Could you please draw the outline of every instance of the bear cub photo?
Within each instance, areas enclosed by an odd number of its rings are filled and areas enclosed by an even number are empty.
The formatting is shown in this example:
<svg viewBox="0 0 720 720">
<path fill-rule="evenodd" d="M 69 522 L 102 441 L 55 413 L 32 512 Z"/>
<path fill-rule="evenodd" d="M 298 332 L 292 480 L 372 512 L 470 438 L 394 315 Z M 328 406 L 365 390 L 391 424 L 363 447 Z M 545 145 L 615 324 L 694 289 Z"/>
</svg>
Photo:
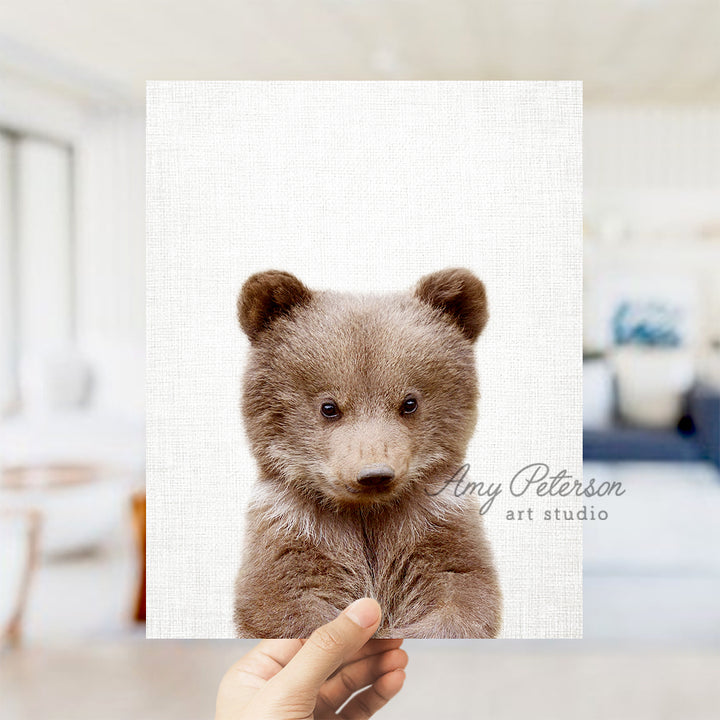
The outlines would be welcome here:
<svg viewBox="0 0 720 720">
<path fill-rule="evenodd" d="M 502 598 L 492 555 L 474 498 L 441 491 L 462 467 L 476 421 L 479 394 L 473 346 L 489 318 L 484 284 L 468 269 L 447 269 L 423 277 L 411 292 L 381 296 L 357 295 L 311 290 L 292 274 L 273 270 L 256 274 L 247 279 L 238 298 L 238 320 L 251 345 L 243 386 L 242 414 L 259 473 L 248 511 L 242 562 L 236 583 L 234 621 L 239 638 L 305 638 L 357 598 L 371 596 L 378 600 L 384 612 L 376 637 L 419 638 L 493 638 L 500 631 Z"/>
</svg>

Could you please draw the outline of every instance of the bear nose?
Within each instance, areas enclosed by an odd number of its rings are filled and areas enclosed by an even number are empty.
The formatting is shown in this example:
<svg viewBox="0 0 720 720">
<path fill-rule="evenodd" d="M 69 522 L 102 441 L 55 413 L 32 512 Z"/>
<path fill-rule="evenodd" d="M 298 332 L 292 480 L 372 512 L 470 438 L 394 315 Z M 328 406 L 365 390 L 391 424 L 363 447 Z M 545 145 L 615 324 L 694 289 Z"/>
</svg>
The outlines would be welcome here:
<svg viewBox="0 0 720 720">
<path fill-rule="evenodd" d="M 362 468 L 357 476 L 357 481 L 360 485 L 369 487 L 387 483 L 393 480 L 395 475 L 394 471 L 389 465 L 381 464 L 376 464 Z"/>
</svg>

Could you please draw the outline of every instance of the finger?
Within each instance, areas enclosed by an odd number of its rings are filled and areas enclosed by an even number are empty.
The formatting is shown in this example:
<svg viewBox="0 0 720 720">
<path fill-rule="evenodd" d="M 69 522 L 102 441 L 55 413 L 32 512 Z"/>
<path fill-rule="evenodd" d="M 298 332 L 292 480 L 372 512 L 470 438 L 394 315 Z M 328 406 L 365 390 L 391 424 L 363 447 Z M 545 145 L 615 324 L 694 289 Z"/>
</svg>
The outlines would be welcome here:
<svg viewBox="0 0 720 720">
<path fill-rule="evenodd" d="M 371 638 L 353 655 L 344 662 L 347 665 L 372 655 L 377 655 L 400 647 L 405 642 L 404 638 Z M 339 668 L 329 677 L 332 677 L 338 673 L 341 668 Z M 306 639 L 298 641 L 303 645 L 308 641 Z"/>
<path fill-rule="evenodd" d="M 262 655 L 275 663 L 278 670 L 285 666 L 297 653 L 301 649 L 302 644 L 299 640 L 293 639 L 271 639 L 267 640 L 262 640 L 250 653 L 255 654 Z"/>
<path fill-rule="evenodd" d="M 289 639 L 277 639 L 275 640 L 263 640 L 247 654 L 230 667 L 226 675 L 228 682 L 236 682 L 252 687 L 262 687 L 265 682 L 277 674 L 294 656 L 302 646 L 301 641 Z"/>
<path fill-rule="evenodd" d="M 373 715 L 400 691 L 405 679 L 405 672 L 401 669 L 397 669 L 382 676 L 371 686 L 354 697 L 342 710 L 337 716 L 345 720 L 365 720 Z"/>
<path fill-rule="evenodd" d="M 282 671 L 273 678 L 267 689 L 271 686 L 276 697 L 299 696 L 313 698 L 328 677 L 359 650 L 371 637 L 377 628 L 381 618 L 381 610 L 377 602 L 369 598 L 364 598 L 354 602 L 333 621 L 315 630 L 307 641 Z"/>
<path fill-rule="evenodd" d="M 342 667 L 331 679 L 324 683 L 318 695 L 318 702 L 316 706 L 316 714 L 320 717 L 328 717 L 335 712 L 356 692 L 371 685 L 382 676 L 395 670 L 406 668 L 408 657 L 404 650 L 394 649 L 384 653 L 367 657 Z"/>
<path fill-rule="evenodd" d="M 397 639 L 371 639 L 356 653 L 347 660 L 346 665 L 370 656 L 383 653 L 400 647 L 404 639 Z"/>
<path fill-rule="evenodd" d="M 301 647 L 301 643 L 295 640 L 267 640 L 260 643 L 248 653 L 230 667 L 222 679 L 218 691 L 218 707 L 240 707 L 245 705 L 267 682 L 271 678 L 280 671 Z"/>
</svg>

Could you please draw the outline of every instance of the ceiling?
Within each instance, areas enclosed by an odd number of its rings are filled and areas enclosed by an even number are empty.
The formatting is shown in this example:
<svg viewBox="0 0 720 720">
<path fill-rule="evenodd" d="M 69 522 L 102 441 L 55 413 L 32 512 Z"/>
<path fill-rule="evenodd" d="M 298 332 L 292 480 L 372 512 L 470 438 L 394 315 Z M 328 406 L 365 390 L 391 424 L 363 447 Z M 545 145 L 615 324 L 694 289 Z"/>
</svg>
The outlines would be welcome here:
<svg viewBox="0 0 720 720">
<path fill-rule="evenodd" d="M 587 101 L 656 102 L 720 102 L 720 0 L 375 0 L 121 0 L 22 0 L 0 4 L 0 70 L 33 76 L 37 80 L 93 94 L 108 93 L 142 102 L 145 79 L 583 79 Z"/>
</svg>

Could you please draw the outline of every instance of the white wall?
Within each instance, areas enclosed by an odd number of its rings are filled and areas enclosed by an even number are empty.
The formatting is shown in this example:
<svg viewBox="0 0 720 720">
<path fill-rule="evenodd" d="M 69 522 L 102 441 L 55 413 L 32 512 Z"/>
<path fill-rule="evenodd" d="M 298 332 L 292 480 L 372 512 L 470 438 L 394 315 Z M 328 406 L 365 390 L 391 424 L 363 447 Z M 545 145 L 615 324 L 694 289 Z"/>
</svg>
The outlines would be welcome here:
<svg viewBox="0 0 720 720">
<path fill-rule="evenodd" d="M 94 362 L 100 374 L 98 388 L 98 402 L 115 409 L 142 414 L 144 407 L 145 303 L 144 166 L 144 116 L 141 112 L 100 112 L 89 119 L 77 156 L 77 204 L 78 226 L 77 249 L 78 336 L 82 348 Z"/>
<path fill-rule="evenodd" d="M 636 233 L 648 232 L 664 236 L 700 231 L 705 225 L 714 224 L 716 233 L 720 237 L 720 106 L 645 106 L 599 105 L 586 108 L 584 119 L 584 157 L 585 211 L 590 224 L 595 228 L 607 214 L 612 214 L 627 222 Z"/>
</svg>

